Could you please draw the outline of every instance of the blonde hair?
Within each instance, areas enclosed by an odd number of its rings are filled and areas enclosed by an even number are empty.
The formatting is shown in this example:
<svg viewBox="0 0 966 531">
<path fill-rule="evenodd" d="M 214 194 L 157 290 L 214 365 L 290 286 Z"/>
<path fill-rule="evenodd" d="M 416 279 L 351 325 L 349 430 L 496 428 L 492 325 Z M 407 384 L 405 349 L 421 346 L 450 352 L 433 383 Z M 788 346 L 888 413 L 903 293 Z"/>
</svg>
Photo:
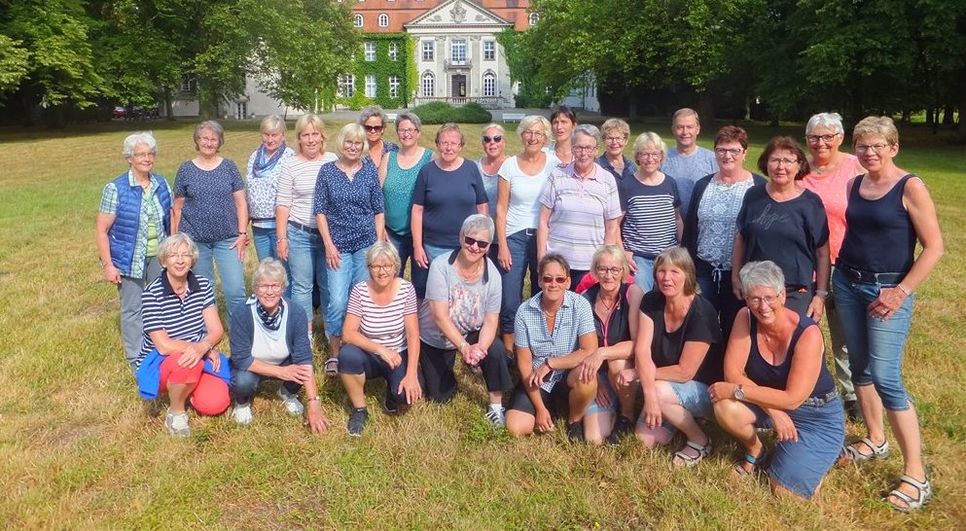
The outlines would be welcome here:
<svg viewBox="0 0 966 531">
<path fill-rule="evenodd" d="M 630 270 L 628 259 L 626 254 L 620 246 L 613 244 L 607 244 L 597 248 L 593 255 L 590 273 L 596 277 L 596 270 L 601 259 L 606 256 L 610 257 L 617 261 L 623 270 L 622 279 L 626 278 Z"/>
<path fill-rule="evenodd" d="M 629 124 L 625 120 L 614 118 L 612 118 L 607 120 L 602 124 L 601 129 L 602 134 L 605 138 L 610 131 L 616 131 L 622 135 L 625 140 L 629 138 L 630 132 Z"/>
<path fill-rule="evenodd" d="M 280 132 L 284 134 L 286 131 L 286 125 L 284 120 L 275 114 L 264 117 L 260 124 L 260 133 L 269 133 Z"/>
<path fill-rule="evenodd" d="M 313 126 L 321 135 L 321 145 L 320 150 L 324 152 L 326 136 L 324 128 L 324 123 L 320 116 L 310 113 L 308 113 L 298 118 L 295 124 L 296 144 L 296 152 L 301 154 L 301 148 L 300 135 L 307 129 L 309 125 Z"/>
<path fill-rule="evenodd" d="M 364 127 L 355 122 L 344 125 L 336 137 L 334 149 L 339 157 L 344 156 L 344 143 L 347 141 L 362 141 L 362 153 L 364 153 L 369 149 Z"/>
<path fill-rule="evenodd" d="M 853 145 L 857 142 L 860 137 L 871 136 L 883 136 L 890 145 L 894 145 L 898 144 L 898 132 L 893 120 L 886 116 L 868 116 L 856 124 L 853 131 Z"/>
<path fill-rule="evenodd" d="M 633 151 L 634 161 L 640 165 L 639 155 L 645 151 L 648 147 L 657 148 L 662 152 L 662 158 L 667 156 L 667 145 L 659 135 L 653 132 L 644 132 L 639 135 L 634 142 Z"/>
</svg>

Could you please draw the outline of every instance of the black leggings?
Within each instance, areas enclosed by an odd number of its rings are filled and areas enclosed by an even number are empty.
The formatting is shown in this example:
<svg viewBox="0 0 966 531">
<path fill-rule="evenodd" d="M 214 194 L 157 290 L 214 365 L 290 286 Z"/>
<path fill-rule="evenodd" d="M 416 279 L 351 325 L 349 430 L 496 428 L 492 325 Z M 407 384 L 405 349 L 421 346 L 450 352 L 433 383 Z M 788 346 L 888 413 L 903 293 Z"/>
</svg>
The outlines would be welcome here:
<svg viewBox="0 0 966 531">
<path fill-rule="evenodd" d="M 454 368 L 457 351 L 453 349 L 441 349 L 422 342 L 419 364 L 419 371 L 427 398 L 433 402 L 445 403 L 452 399 L 457 390 L 457 382 L 455 377 Z M 488 392 L 499 392 L 508 390 L 512 385 L 509 369 L 508 354 L 502 342 L 497 337 L 479 364 Z M 466 336 L 467 342 L 472 344 L 478 341 L 478 332 L 472 332 Z"/>
</svg>

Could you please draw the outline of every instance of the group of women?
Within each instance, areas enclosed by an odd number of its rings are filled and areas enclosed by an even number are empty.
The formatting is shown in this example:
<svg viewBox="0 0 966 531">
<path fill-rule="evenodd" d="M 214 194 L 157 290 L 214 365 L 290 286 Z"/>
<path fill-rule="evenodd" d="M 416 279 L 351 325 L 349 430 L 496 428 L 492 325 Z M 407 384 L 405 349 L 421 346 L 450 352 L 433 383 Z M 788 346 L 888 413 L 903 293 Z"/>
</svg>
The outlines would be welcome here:
<svg viewBox="0 0 966 531">
<path fill-rule="evenodd" d="M 315 114 L 296 121 L 296 150 L 284 145 L 285 123 L 273 116 L 262 121 L 262 146 L 252 154 L 244 181 L 233 163 L 217 155 L 225 134 L 216 122 L 203 122 L 194 133 L 198 156 L 180 166 L 173 191 L 152 170 L 158 145 L 149 133 L 130 135 L 123 146 L 130 170 L 105 186 L 97 221 L 97 242 L 106 280 L 120 286 L 122 337 L 143 397 L 170 394 L 165 426 L 174 435 L 189 434 L 186 402 L 202 414 L 221 414 L 234 399 L 232 418 L 241 425 L 252 422 L 252 399 L 262 378 L 279 379 L 283 407 L 321 433 L 330 425 L 320 406 L 312 360 L 313 289 L 320 288 L 328 350 L 325 373 L 340 376 L 351 404 L 347 430 L 359 437 L 368 420 L 363 384 L 374 377 L 387 380 L 383 410 L 393 414 L 424 398 L 445 403 L 457 392 L 456 358 L 483 378 L 488 394 L 487 419 L 517 436 L 553 430 L 555 417 L 563 417 L 571 440 L 615 441 L 632 432 L 648 447 L 669 444 L 678 430 L 684 438 L 671 460 L 678 466 L 695 466 L 713 450 L 705 421 L 714 420 L 745 449 L 733 470 L 742 477 L 766 468 L 774 490 L 811 498 L 839 455 L 856 462 L 885 458 L 889 451 L 881 412 L 885 408 L 905 459 L 904 474 L 887 501 L 900 510 L 916 510 L 932 496 L 922 463 L 917 416 L 900 378 L 901 359 L 915 292 L 943 253 L 933 202 L 921 180 L 895 166 L 899 136 L 890 118 L 866 117 L 852 132 L 856 158 L 838 151 L 845 135 L 839 115 L 822 113 L 807 123 L 807 155 L 790 136 L 771 139 L 757 163 L 769 180 L 744 168 L 749 138 L 740 127 L 725 126 L 714 139 L 718 171 L 697 182 L 684 220 L 674 178 L 659 171 L 668 149 L 656 133 L 643 133 L 633 142 L 633 162 L 623 157 L 630 127 L 618 119 L 603 124 L 606 152 L 598 157 L 602 133 L 562 107 L 548 119 L 529 115 L 517 127 L 523 150 L 507 157 L 504 127 L 492 123 L 482 130 L 483 157 L 473 162 L 461 157 L 466 138 L 454 123 L 438 128 L 435 153 L 419 145 L 419 116 L 402 112 L 395 122 L 399 145 L 382 140 L 387 118 L 373 107 L 337 135 L 334 154 L 325 151 L 325 127 Z M 849 371 L 869 436 L 844 447 L 844 409 L 824 360 L 823 338 L 815 322 L 828 315 L 840 370 Z M 216 262 L 229 310 L 230 359 L 216 349 L 224 333 L 215 304 L 211 260 Z M 253 278 L 253 297 L 246 300 L 242 270 L 249 220 L 260 261 Z M 758 428 L 774 428 L 776 447 L 767 452 Z M 635 416 L 638 394 L 643 395 L 643 410 Z M 836 312 L 825 312 L 832 291 Z M 305 388 L 308 411 L 297 396 Z M 532 296 L 523 300 L 528 276 Z"/>
</svg>

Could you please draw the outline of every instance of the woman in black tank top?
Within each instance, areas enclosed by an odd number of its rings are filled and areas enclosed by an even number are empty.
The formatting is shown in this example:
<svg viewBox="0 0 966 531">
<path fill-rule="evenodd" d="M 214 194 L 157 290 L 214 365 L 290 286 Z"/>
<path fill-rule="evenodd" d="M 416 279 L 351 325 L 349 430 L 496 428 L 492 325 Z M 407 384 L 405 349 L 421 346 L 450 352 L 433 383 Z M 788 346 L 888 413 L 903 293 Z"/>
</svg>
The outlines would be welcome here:
<svg viewBox="0 0 966 531">
<path fill-rule="evenodd" d="M 799 497 L 810 498 L 816 493 L 825 475 L 838 458 L 840 446 L 844 440 L 844 411 L 825 363 L 823 338 L 816 322 L 785 307 L 785 280 L 781 268 L 771 261 L 748 262 L 740 271 L 740 281 L 747 308 L 740 311 L 736 318 L 724 360 L 724 381 L 713 384 L 709 390 L 718 424 L 744 447 L 745 456 L 734 465 L 735 474 L 745 476 L 762 467 L 767 452 L 755 428 L 775 428 L 777 442 L 769 458 L 768 472 L 773 492 L 789 492 Z"/>
<path fill-rule="evenodd" d="M 846 214 L 847 229 L 833 279 L 835 302 L 845 337 L 858 402 L 868 430 L 868 436 L 846 447 L 844 456 L 856 463 L 888 457 L 889 447 L 884 430 L 883 408 L 903 452 L 904 468 L 897 488 L 884 500 L 898 510 L 905 512 L 918 509 L 931 498 L 931 490 L 922 460 L 922 443 L 917 414 L 903 384 L 901 372 L 903 352 L 911 321 L 914 290 L 924 281 L 943 254 L 943 242 L 933 202 L 921 179 L 896 166 L 893 158 L 899 153 L 898 133 L 892 120 L 886 117 L 867 117 L 857 124 L 853 133 L 855 153 L 866 172 L 849 183 L 849 196 Z M 917 239 L 923 249 L 919 256 L 914 256 Z"/>
</svg>

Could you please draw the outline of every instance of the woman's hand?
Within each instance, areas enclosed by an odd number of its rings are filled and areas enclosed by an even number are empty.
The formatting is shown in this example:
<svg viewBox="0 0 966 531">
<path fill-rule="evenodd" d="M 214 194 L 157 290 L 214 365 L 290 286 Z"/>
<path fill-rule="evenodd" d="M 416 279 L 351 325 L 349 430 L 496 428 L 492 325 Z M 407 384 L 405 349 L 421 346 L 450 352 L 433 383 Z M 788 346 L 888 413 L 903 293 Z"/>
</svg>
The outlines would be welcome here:
<svg viewBox="0 0 966 531">
<path fill-rule="evenodd" d="M 540 406 L 535 413 L 535 426 L 536 430 L 542 433 L 546 433 L 552 431 L 554 427 L 551 414 L 547 408 Z"/>
<path fill-rule="evenodd" d="M 578 380 L 582 383 L 587 383 L 597 378 L 597 374 L 604 361 L 603 355 L 598 350 L 584 360 L 579 367 Z"/>
<path fill-rule="evenodd" d="M 320 435 L 324 434 L 330 426 L 330 422 L 323 414 L 319 400 L 308 400 L 308 406 L 306 416 L 306 424 L 309 426 L 310 432 Z"/>
<path fill-rule="evenodd" d="M 279 259 L 288 262 L 289 249 L 288 238 L 285 239 L 277 240 L 276 245 L 276 253 Z"/>
<path fill-rule="evenodd" d="M 498 249 L 498 263 L 503 271 L 509 271 L 512 266 L 512 260 L 511 255 L 507 246 L 501 245 Z"/>
<path fill-rule="evenodd" d="M 551 374 L 552 370 L 546 362 L 532 371 L 527 384 L 530 389 L 538 389 L 548 375 Z"/>
<path fill-rule="evenodd" d="M 375 353 L 381 358 L 393 369 L 397 368 L 402 362 L 401 356 L 396 350 L 385 347 L 382 347 Z"/>
<path fill-rule="evenodd" d="M 637 264 L 634 260 L 633 252 L 629 251 L 625 251 L 626 256 L 631 275 L 636 275 L 638 268 Z"/>
<path fill-rule="evenodd" d="M 119 272 L 113 264 L 109 263 L 104 266 L 103 271 L 102 271 L 104 280 L 109 283 L 116 285 L 119 285 L 121 281 L 121 276 Z"/>
<path fill-rule="evenodd" d="M 416 404 L 415 403 L 422 399 L 422 390 L 416 374 L 411 374 L 407 373 L 400 383 L 398 390 L 398 394 L 404 395 L 408 405 Z"/>
<path fill-rule="evenodd" d="M 339 270 L 341 262 L 341 256 L 338 250 L 334 247 L 330 248 L 325 248 L 325 258 L 329 269 L 334 271 Z"/>
<path fill-rule="evenodd" d="M 466 346 L 463 356 L 464 362 L 468 365 L 473 366 L 477 366 L 481 360 L 485 358 L 487 354 L 487 351 L 481 347 L 478 343 Z"/>
<path fill-rule="evenodd" d="M 884 287 L 880 289 L 879 295 L 868 307 L 868 312 L 870 316 L 884 321 L 890 319 L 904 302 L 908 296 L 905 290 L 897 286 L 895 287 Z"/>
<path fill-rule="evenodd" d="M 743 297 L 739 272 L 738 270 L 733 270 L 731 274 L 732 280 L 732 291 L 735 298 L 739 300 L 743 300 Z"/>
<path fill-rule="evenodd" d="M 429 265 L 427 254 L 422 246 L 417 246 L 413 248 L 413 253 L 412 257 L 418 266 L 424 269 L 428 269 Z"/>
<path fill-rule="evenodd" d="M 824 314 L 825 308 L 825 298 L 816 294 L 812 299 L 805 314 L 816 322 L 819 322 Z"/>
<path fill-rule="evenodd" d="M 798 434 L 793 422 L 787 413 L 781 410 L 769 409 L 768 412 L 774 426 L 776 433 L 776 437 L 778 441 L 789 441 L 798 442 Z"/>
<path fill-rule="evenodd" d="M 655 429 L 663 425 L 663 417 L 660 406 L 660 398 L 655 392 L 652 397 L 645 395 L 643 413 L 646 426 L 650 429 Z"/>
<path fill-rule="evenodd" d="M 299 384 L 306 385 L 313 373 L 311 366 L 307 365 L 302 365 L 292 364 L 279 368 L 279 377 L 281 380 L 294 382 Z"/>
<path fill-rule="evenodd" d="M 248 244 L 248 237 L 247 233 L 240 233 L 230 248 L 236 249 L 239 261 L 244 262 L 246 249 Z"/>
<path fill-rule="evenodd" d="M 709 387 L 709 396 L 712 402 L 715 403 L 723 399 L 734 399 L 734 392 L 737 387 L 736 384 L 728 382 L 716 382 Z"/>
<path fill-rule="evenodd" d="M 192 344 L 179 354 L 172 354 L 178 356 L 178 360 L 177 363 L 179 367 L 192 368 L 202 359 L 206 352 L 197 344 Z"/>
<path fill-rule="evenodd" d="M 628 387 L 634 385 L 638 380 L 638 376 L 637 372 L 635 368 L 627 368 L 620 370 L 617 376 L 617 384 L 622 387 Z"/>
<path fill-rule="evenodd" d="M 209 349 L 207 352 L 207 356 L 210 361 L 214 372 L 218 372 L 220 368 L 221 358 L 220 353 L 215 349 Z"/>
<path fill-rule="evenodd" d="M 601 383 L 599 383 L 597 387 L 597 391 L 595 399 L 595 402 L 603 408 L 608 409 L 613 405 L 610 393 L 607 386 Z"/>
</svg>

